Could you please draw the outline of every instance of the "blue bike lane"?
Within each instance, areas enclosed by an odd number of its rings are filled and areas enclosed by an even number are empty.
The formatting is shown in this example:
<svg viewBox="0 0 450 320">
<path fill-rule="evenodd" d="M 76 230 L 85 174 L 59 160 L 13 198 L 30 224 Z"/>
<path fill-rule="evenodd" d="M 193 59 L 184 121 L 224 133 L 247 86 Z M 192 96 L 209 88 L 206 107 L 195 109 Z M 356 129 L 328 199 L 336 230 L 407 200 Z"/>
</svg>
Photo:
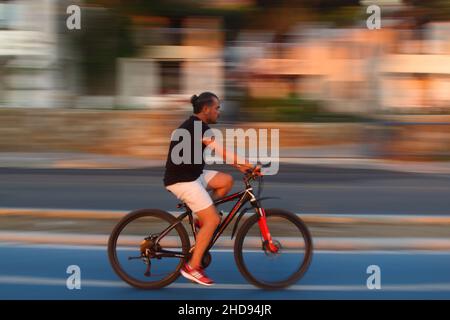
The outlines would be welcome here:
<svg viewBox="0 0 450 320">
<path fill-rule="evenodd" d="M 333 299 L 450 299 L 450 274 L 448 270 L 450 263 L 450 253 L 437 251 L 430 252 L 408 251 L 397 252 L 365 251 L 316 251 L 309 269 L 300 281 L 288 289 L 271 291 L 261 290 L 246 282 L 238 270 L 231 250 L 213 251 L 212 256 L 213 260 L 206 273 L 217 282 L 214 287 L 203 287 L 193 284 L 181 277 L 175 283 L 163 289 L 153 290 L 141 290 L 131 287 L 119 279 L 110 266 L 105 247 L 95 247 L 0 244 L 0 299 L 43 299 L 70 300 L 74 299 L 167 300 L 272 300 Z M 66 283 L 70 275 L 66 272 L 68 266 L 77 265 L 81 271 L 81 289 L 68 289 Z M 368 279 L 372 276 L 369 266 L 378 266 L 380 271 L 380 289 L 368 289 L 367 284 Z"/>
</svg>

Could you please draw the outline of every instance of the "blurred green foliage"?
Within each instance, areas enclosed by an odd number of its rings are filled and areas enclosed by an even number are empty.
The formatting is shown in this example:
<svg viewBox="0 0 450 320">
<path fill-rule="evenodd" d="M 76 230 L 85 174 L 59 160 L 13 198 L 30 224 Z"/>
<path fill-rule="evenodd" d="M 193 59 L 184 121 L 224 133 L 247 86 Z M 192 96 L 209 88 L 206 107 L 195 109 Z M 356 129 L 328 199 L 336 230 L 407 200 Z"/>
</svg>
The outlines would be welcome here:
<svg viewBox="0 0 450 320">
<path fill-rule="evenodd" d="M 450 0 L 425 0 L 427 1 L 419 0 L 404 0 L 405 3 L 413 7 L 416 12 L 416 18 L 424 20 L 424 22 L 433 21 L 442 21 L 450 19 Z"/>
<path fill-rule="evenodd" d="M 95 9 L 87 7 L 83 11 L 81 31 L 72 33 L 77 35 L 73 37 L 74 45 L 77 48 L 81 65 L 82 75 L 85 80 L 84 94 L 101 95 L 107 95 L 115 92 L 115 81 L 111 81 L 116 76 L 116 62 L 118 57 L 125 57 L 134 56 L 137 50 L 132 39 L 132 27 L 130 18 L 124 15 L 116 10 L 107 8 Z"/>
<path fill-rule="evenodd" d="M 273 122 L 359 122 L 368 121 L 368 119 L 361 116 L 348 114 L 331 112 L 326 110 L 323 101 L 307 99 L 293 95 L 287 98 L 256 98 L 248 97 L 242 100 L 240 110 L 240 117 L 246 120 L 252 121 Z"/>
</svg>

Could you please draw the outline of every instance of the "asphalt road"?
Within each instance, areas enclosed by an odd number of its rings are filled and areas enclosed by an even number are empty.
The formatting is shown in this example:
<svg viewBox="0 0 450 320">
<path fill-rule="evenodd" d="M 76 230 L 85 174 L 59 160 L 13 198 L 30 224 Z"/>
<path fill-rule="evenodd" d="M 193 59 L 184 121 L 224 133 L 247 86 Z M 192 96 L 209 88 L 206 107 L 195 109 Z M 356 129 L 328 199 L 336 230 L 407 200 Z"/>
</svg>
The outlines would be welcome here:
<svg viewBox="0 0 450 320">
<path fill-rule="evenodd" d="M 265 207 L 282 207 L 299 213 L 366 214 L 422 214 L 445 215 L 450 214 L 450 203 L 449 199 L 450 175 L 403 173 L 379 170 L 347 169 L 313 166 L 281 164 L 279 174 L 265 177 L 264 196 L 279 196 L 281 200 L 270 200 L 265 203 Z M 166 210 L 175 210 L 176 200 L 162 185 L 163 168 L 153 168 L 138 170 L 86 170 L 50 169 L 23 169 L 1 168 L 0 173 L 0 207 L 31 208 L 106 209 L 130 211 L 139 208 L 160 208 Z M 235 177 L 234 192 L 242 188 L 241 174 L 231 168 L 212 166 L 211 169 L 224 169 Z"/>
<path fill-rule="evenodd" d="M 105 248 L 98 247 L 31 246 L 8 244 L 0 244 L 0 299 L 85 299 L 94 300 L 98 299 L 193 300 L 223 299 L 244 300 L 258 300 L 337 299 L 450 299 L 450 274 L 447 269 L 450 264 L 450 252 L 316 252 L 312 263 L 307 273 L 297 284 L 285 290 L 269 291 L 259 289 L 247 283 L 238 271 L 231 252 L 225 251 L 212 252 L 213 261 L 207 272 L 217 283 L 212 287 L 203 287 L 189 282 L 182 277 L 167 288 L 147 291 L 133 288 L 121 281 L 113 272 L 109 264 Z M 77 265 L 81 271 L 81 289 L 67 289 L 66 281 L 70 275 L 66 271 L 70 265 Z M 371 276 L 367 272 L 367 268 L 372 265 L 380 267 L 380 289 L 367 289 L 367 279 Z"/>
</svg>

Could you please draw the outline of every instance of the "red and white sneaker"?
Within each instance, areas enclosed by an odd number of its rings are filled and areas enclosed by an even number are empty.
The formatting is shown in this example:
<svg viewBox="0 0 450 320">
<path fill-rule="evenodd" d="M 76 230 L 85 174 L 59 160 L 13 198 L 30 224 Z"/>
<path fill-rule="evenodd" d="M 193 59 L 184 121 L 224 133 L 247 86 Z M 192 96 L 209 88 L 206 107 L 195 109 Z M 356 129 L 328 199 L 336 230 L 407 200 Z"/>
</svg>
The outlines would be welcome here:
<svg viewBox="0 0 450 320">
<path fill-rule="evenodd" d="M 185 263 L 183 267 L 181 268 L 180 273 L 186 278 L 197 283 L 202 284 L 200 285 L 210 286 L 214 284 L 214 281 L 207 277 L 204 273 L 203 269 L 200 268 L 196 269 L 192 268 L 188 263 Z"/>
</svg>

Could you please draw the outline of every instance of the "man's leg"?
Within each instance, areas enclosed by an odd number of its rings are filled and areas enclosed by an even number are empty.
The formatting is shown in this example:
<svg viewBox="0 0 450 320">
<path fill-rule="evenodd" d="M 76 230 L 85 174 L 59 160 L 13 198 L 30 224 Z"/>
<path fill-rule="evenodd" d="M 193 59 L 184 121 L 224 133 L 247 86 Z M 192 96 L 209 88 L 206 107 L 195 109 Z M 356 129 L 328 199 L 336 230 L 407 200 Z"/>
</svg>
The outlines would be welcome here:
<svg viewBox="0 0 450 320">
<path fill-rule="evenodd" d="M 196 212 L 202 226 L 197 235 L 195 248 L 189 264 L 192 267 L 196 269 L 200 266 L 203 255 L 208 247 L 214 233 L 221 220 L 219 215 L 215 206 L 211 205 L 205 209 Z M 220 172 L 217 172 L 207 183 L 207 190 L 213 190 L 212 198 L 214 200 L 224 196 L 230 191 L 233 185 L 233 179 L 231 175 Z"/>
<path fill-rule="evenodd" d="M 197 269 L 201 266 L 201 262 L 203 255 L 208 247 L 211 240 L 214 232 L 219 224 L 221 220 L 214 205 L 211 205 L 205 209 L 201 210 L 196 213 L 202 225 L 197 235 L 195 247 L 194 251 L 189 264 L 192 268 Z"/>
<path fill-rule="evenodd" d="M 217 172 L 208 182 L 207 189 L 213 189 L 214 191 L 212 196 L 213 200 L 220 198 L 228 194 L 228 192 L 232 189 L 234 182 L 232 176 L 228 174 L 221 172 Z"/>
</svg>

